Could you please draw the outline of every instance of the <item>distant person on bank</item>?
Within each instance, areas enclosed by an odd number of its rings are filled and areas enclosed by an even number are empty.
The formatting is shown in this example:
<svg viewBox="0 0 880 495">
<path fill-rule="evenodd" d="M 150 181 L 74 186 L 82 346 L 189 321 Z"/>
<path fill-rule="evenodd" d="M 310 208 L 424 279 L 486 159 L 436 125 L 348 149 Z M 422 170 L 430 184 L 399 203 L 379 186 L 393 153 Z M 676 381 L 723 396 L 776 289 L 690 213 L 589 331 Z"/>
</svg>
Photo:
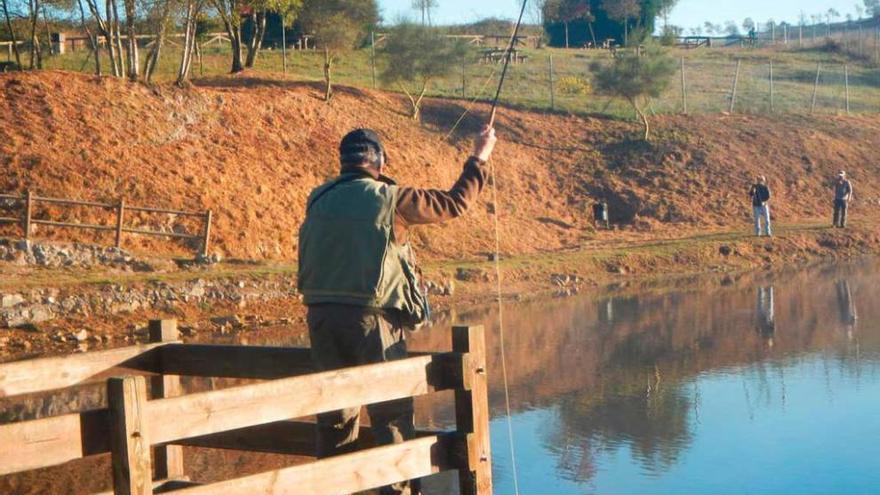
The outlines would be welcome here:
<svg viewBox="0 0 880 495">
<path fill-rule="evenodd" d="M 487 180 L 489 159 L 496 143 L 495 130 L 487 127 L 476 139 L 473 155 L 465 162 L 463 172 L 449 191 L 401 187 L 383 174 L 389 161 L 382 143 L 375 131 L 360 128 L 344 136 L 339 148 L 341 167 L 339 176 L 314 190 L 308 199 L 306 217 L 300 229 L 298 285 L 308 309 L 307 316 L 313 361 L 320 371 L 403 359 L 407 357 L 405 332 L 426 323 L 429 318 L 429 308 L 409 241 L 408 230 L 411 226 L 443 222 L 460 216 L 476 201 Z M 378 444 L 399 443 L 415 437 L 413 399 L 409 399 L 367 405 L 373 432 Z M 317 456 L 326 457 L 354 450 L 358 436 L 360 407 L 318 415 Z M 381 494 L 402 494 L 419 493 L 418 483 L 401 483 L 380 489 Z"/>
<path fill-rule="evenodd" d="M 756 179 L 756 183 L 752 185 L 749 191 L 749 196 L 752 202 L 755 236 L 762 236 L 762 220 L 763 222 L 763 233 L 767 236 L 772 236 L 771 216 L 769 203 L 771 196 L 770 190 L 765 176 L 761 176 Z"/>
<path fill-rule="evenodd" d="M 833 227 L 838 228 L 845 228 L 846 226 L 849 206 L 853 198 L 854 189 L 851 183 L 847 178 L 845 171 L 841 171 L 838 175 L 833 187 L 834 191 L 834 202 Z"/>
</svg>

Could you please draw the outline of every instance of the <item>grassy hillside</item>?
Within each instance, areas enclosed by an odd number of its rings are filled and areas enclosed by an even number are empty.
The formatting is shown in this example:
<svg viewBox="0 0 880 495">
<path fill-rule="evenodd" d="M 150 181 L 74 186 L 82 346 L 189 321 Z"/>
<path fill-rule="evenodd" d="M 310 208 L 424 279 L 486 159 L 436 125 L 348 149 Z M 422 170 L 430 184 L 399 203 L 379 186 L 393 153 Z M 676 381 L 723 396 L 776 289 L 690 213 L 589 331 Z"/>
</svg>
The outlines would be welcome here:
<svg viewBox="0 0 880 495">
<path fill-rule="evenodd" d="M 151 89 L 111 78 L 99 79 L 66 71 L 0 75 L 0 190 L 22 191 L 28 188 L 45 195 L 113 201 L 122 196 L 132 205 L 215 210 L 215 249 L 228 256 L 290 260 L 296 256 L 296 235 L 308 191 L 336 172 L 338 139 L 352 127 L 366 125 L 376 128 L 386 139 L 392 158 L 390 173 L 406 185 L 447 188 L 455 179 L 470 148 L 470 136 L 478 130 L 488 108 L 479 105 L 448 142 L 443 138 L 466 105 L 462 100 L 429 100 L 421 126 L 406 117 L 406 102 L 397 95 L 342 87 L 331 105 L 322 102 L 317 85 L 268 78 L 257 74 L 202 79 L 196 88 L 181 90 L 166 85 Z M 845 167 L 855 179 L 860 200 L 855 215 L 877 215 L 880 166 L 875 157 L 880 141 L 880 116 L 789 116 L 782 120 L 765 116 L 719 115 L 657 117 L 658 140 L 650 144 L 630 140 L 638 132 L 635 124 L 613 120 L 507 109 L 501 109 L 498 131 L 501 139 L 494 161 L 498 170 L 503 251 L 516 255 L 570 249 L 602 235 L 591 229 L 588 211 L 593 201 L 605 198 L 625 231 L 607 235 L 618 239 L 747 227 L 749 208 L 745 196 L 750 176 L 766 174 L 775 193 L 774 210 L 779 221 L 824 220 L 828 213 L 828 183 L 835 171 Z M 424 257 L 435 260 L 481 258 L 492 248 L 491 206 L 486 195 L 461 222 L 418 230 L 414 239 Z M 140 219 L 146 227 L 178 229 L 178 218 Z M 75 212 L 57 210 L 37 214 L 107 222 Z M 167 249 L 132 236 L 132 247 Z M 72 238 L 70 234 L 43 230 L 37 236 Z"/>
<path fill-rule="evenodd" d="M 689 113 L 717 113 L 728 110 L 737 59 L 742 61 L 735 112 L 769 114 L 769 62 L 774 62 L 775 96 L 775 111 L 783 113 L 806 113 L 810 110 L 818 63 L 822 65 L 816 101 L 816 113 L 835 114 L 845 112 L 845 85 L 844 66 L 848 64 L 851 112 L 880 112 L 880 70 L 870 55 L 864 58 L 851 55 L 835 44 L 799 49 L 794 43 L 785 47 L 755 49 L 723 48 L 670 51 L 670 57 L 684 59 Z M 525 49 L 526 62 L 512 66 L 504 97 L 506 103 L 530 109 L 551 109 L 549 60 L 552 55 L 555 86 L 554 107 L 559 110 L 583 114 L 601 114 L 630 118 L 633 113 L 623 102 L 576 91 L 580 81 L 590 82 L 590 62 L 610 63 L 610 52 L 593 50 Z M 445 97 L 490 98 L 500 73 L 500 66 L 477 63 L 478 50 L 447 78 L 436 81 L 430 92 L 432 96 Z M 369 50 L 361 50 L 342 56 L 334 72 L 341 84 L 372 89 Z M 320 53 L 290 51 L 288 55 L 288 78 L 299 81 L 321 81 L 323 59 Z M 211 45 L 204 50 L 202 65 L 194 65 L 194 77 L 215 77 L 227 74 L 230 60 L 228 48 Z M 48 59 L 47 66 L 51 68 L 88 72 L 94 69 L 86 50 Z M 680 113 L 682 104 L 680 78 L 677 74 L 668 90 L 651 106 L 654 113 Z M 169 47 L 163 54 L 157 80 L 174 80 L 180 55 L 176 47 Z M 280 51 L 265 50 L 260 56 L 256 68 L 257 72 L 282 73 L 282 60 Z M 880 53 L 870 40 L 865 51 Z"/>
</svg>

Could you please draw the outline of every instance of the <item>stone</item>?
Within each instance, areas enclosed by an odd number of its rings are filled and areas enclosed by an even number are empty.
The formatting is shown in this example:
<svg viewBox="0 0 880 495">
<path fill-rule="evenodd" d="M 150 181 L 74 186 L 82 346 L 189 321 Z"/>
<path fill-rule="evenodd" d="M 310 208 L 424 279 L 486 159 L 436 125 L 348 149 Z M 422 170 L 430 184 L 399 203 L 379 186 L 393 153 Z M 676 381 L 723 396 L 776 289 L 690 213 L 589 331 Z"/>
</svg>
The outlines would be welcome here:
<svg viewBox="0 0 880 495">
<path fill-rule="evenodd" d="M 460 281 L 471 282 L 489 282 L 489 276 L 487 272 L 481 269 L 473 268 L 467 268 L 459 267 L 456 272 L 455 278 Z"/>
<path fill-rule="evenodd" d="M 221 327 L 232 326 L 237 327 L 242 325 L 241 319 L 236 315 L 229 315 L 227 316 L 217 317 L 211 318 L 211 322 L 216 325 Z"/>
<path fill-rule="evenodd" d="M 11 308 L 16 306 L 25 302 L 24 297 L 20 294 L 9 294 L 3 295 L 0 299 L 0 307 L 5 308 Z"/>
<path fill-rule="evenodd" d="M 87 330 L 83 329 L 80 330 L 80 331 L 73 334 L 74 339 L 78 342 L 84 342 L 89 338 L 89 334 Z"/>
<path fill-rule="evenodd" d="M 731 255 L 733 251 L 731 247 L 726 245 L 723 245 L 719 247 L 719 253 L 724 256 L 729 256 Z"/>
</svg>

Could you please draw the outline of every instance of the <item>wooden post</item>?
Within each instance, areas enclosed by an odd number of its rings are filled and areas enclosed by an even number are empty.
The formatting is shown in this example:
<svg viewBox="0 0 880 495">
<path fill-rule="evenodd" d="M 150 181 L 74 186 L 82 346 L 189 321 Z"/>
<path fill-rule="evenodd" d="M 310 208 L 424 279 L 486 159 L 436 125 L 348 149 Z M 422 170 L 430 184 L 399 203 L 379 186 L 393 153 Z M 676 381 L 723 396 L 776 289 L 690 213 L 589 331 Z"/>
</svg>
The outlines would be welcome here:
<svg viewBox="0 0 880 495">
<path fill-rule="evenodd" d="M 845 98 L 846 112 L 848 116 L 850 113 L 850 92 L 849 83 L 848 64 L 844 64 L 845 86 Z"/>
<path fill-rule="evenodd" d="M 812 99 L 810 111 L 811 115 L 814 112 L 817 100 L 817 96 L 818 86 L 820 78 L 821 68 L 821 62 L 817 66 L 816 79 L 815 77 L 814 90 L 812 95 Z"/>
<path fill-rule="evenodd" d="M 30 190 L 27 190 L 25 197 L 25 207 L 23 223 L 24 236 L 27 241 L 31 238 L 32 230 L 32 226 L 33 202 L 33 198 L 32 194 Z"/>
<path fill-rule="evenodd" d="M 769 66 L 769 87 L 770 95 L 769 93 L 770 103 L 770 112 L 773 113 L 775 109 L 774 100 L 774 82 L 773 67 L 773 63 L 770 59 Z"/>
<path fill-rule="evenodd" d="M 729 113 L 733 113 L 735 108 L 736 97 L 738 82 L 741 66 L 741 60 L 737 60 L 735 75 L 732 88 L 731 95 L 729 110 Z"/>
<path fill-rule="evenodd" d="M 284 20 L 284 16 L 282 16 L 282 58 L 282 65 L 283 73 L 286 74 L 287 70 L 286 47 L 286 28 Z"/>
<path fill-rule="evenodd" d="M 121 246 L 121 242 L 123 230 L 125 203 L 124 197 L 122 200 L 121 198 L 117 210 L 116 232 L 115 239 L 115 246 L 120 249 Z"/>
<path fill-rule="evenodd" d="M 107 395 L 110 414 L 110 440 L 114 495 L 149 495 L 153 494 L 149 436 L 143 416 L 147 401 L 146 382 L 144 376 L 129 376 L 122 378 L 110 378 L 107 383 Z"/>
<path fill-rule="evenodd" d="M 685 64 L 684 57 L 681 57 L 680 60 L 681 84 L 682 104 L 682 109 L 684 115 L 688 114 L 687 90 L 685 68 Z"/>
<path fill-rule="evenodd" d="M 464 100 L 467 96 L 466 95 L 466 56 L 462 56 L 461 75 L 461 87 L 462 97 Z"/>
<path fill-rule="evenodd" d="M 548 73 L 549 79 L 550 99 L 550 103 L 551 111 L 555 110 L 555 92 L 554 88 L 553 65 L 553 59 L 552 54 L 548 54 Z"/>
<path fill-rule="evenodd" d="M 455 391 L 455 403 L 457 431 L 464 434 L 465 446 L 465 456 L 459 469 L 460 495 L 488 495 L 492 494 L 491 452 L 489 432 L 489 418 L 485 334 L 482 326 L 474 327 L 453 327 L 453 351 L 461 353 L 466 353 L 468 357 L 463 363 L 463 389 Z"/>
<path fill-rule="evenodd" d="M 803 46 L 803 25 L 800 25 L 799 27 L 799 31 L 798 46 L 799 48 Z"/>
<path fill-rule="evenodd" d="M 154 451 L 155 467 L 155 480 L 167 480 L 182 479 L 185 475 L 183 461 L 183 447 L 178 445 L 157 446 Z M 182 395 L 180 376 L 164 374 L 163 363 L 159 362 L 161 375 L 151 377 L 151 387 L 153 399 L 169 398 Z M 149 325 L 149 343 L 171 342 L 179 340 L 179 334 L 176 320 L 150 320 Z"/>
<path fill-rule="evenodd" d="M 201 255 L 207 257 L 209 248 L 210 236 L 212 224 L 212 211 L 208 210 L 205 215 L 205 224 L 204 228 L 202 244 Z"/>
<path fill-rule="evenodd" d="M 376 77 L 375 54 L 375 32 L 371 30 L 371 56 L 370 60 L 371 66 L 372 86 L 375 90 L 377 86 L 376 83 Z"/>
</svg>

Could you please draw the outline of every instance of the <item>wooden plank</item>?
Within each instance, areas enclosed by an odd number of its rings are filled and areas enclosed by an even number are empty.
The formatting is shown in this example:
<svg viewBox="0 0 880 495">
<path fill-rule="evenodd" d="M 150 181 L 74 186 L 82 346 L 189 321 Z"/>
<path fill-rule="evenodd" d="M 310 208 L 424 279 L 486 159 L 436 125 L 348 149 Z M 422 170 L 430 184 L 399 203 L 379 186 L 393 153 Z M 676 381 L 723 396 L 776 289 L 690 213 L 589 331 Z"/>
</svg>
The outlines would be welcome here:
<svg viewBox="0 0 880 495">
<path fill-rule="evenodd" d="M 2 475 L 57 465 L 80 458 L 109 452 L 108 434 L 109 412 L 105 409 L 61 416 L 37 420 L 8 424 L 0 426 L 0 474 Z"/>
<path fill-rule="evenodd" d="M 182 447 L 177 445 L 161 445 L 154 448 L 155 479 L 179 479 L 185 476 Z M 183 392 L 179 376 L 165 373 L 163 367 L 160 354 L 158 370 L 163 374 L 152 378 L 152 387 L 153 399 L 167 398 L 181 396 Z M 149 338 L 151 343 L 171 342 L 179 339 L 177 320 L 150 320 L 149 325 Z"/>
<path fill-rule="evenodd" d="M 301 456 L 316 457 L 316 440 L 317 427 L 315 423 L 302 421 L 280 421 L 271 423 L 177 441 L 178 445 L 207 448 L 256 452 Z M 370 427 L 362 426 L 359 430 L 357 445 L 357 450 L 371 448 L 376 446 L 374 436 Z M 440 434 L 436 431 L 418 431 L 415 437 L 422 437 Z"/>
<path fill-rule="evenodd" d="M 106 373 L 113 368 L 125 368 L 149 371 L 155 369 L 155 359 L 157 354 L 153 351 L 164 344 L 147 344 L 60 357 L 24 360 L 0 365 L 0 397 L 4 397 L 60 389 L 92 381 L 101 377 L 107 377 Z"/>
<path fill-rule="evenodd" d="M 259 493 L 263 495 L 324 495 L 360 492 L 407 480 L 424 477 L 448 469 L 447 459 L 451 438 L 445 435 L 427 437 L 329 458 L 315 462 L 207 485 L 179 490 L 175 494 L 186 495 L 236 495 L 246 493 Z"/>
<path fill-rule="evenodd" d="M 488 386 L 487 381 L 485 335 L 482 325 L 473 327 L 453 327 L 453 350 L 462 353 L 468 353 L 462 363 L 462 372 L 464 376 L 464 389 L 455 389 L 455 400 L 457 433 L 465 435 L 466 443 L 463 454 L 464 459 L 459 459 L 459 471 L 460 491 L 461 495 L 492 495 L 491 450 L 489 427 Z"/>
<path fill-rule="evenodd" d="M 155 443 L 172 443 L 177 440 L 293 418 L 304 417 L 319 413 L 426 394 L 445 387 L 441 376 L 448 361 L 461 357 L 449 354 L 414 358 L 290 378 L 148 402 L 146 406 L 147 423 L 153 426 L 152 436 Z"/>
<path fill-rule="evenodd" d="M 111 449 L 114 495 L 152 495 L 152 469 L 150 455 L 150 440 L 145 413 L 147 401 L 146 380 L 141 376 L 130 376 L 122 378 L 112 378 L 108 380 L 107 391 L 110 414 L 110 441 Z"/>
<path fill-rule="evenodd" d="M 274 379 L 295 376 L 314 372 L 309 349 L 302 348 L 192 344 L 170 344 L 159 350 L 163 373 L 178 375 L 210 377 L 228 377 L 262 379 Z"/>
</svg>

